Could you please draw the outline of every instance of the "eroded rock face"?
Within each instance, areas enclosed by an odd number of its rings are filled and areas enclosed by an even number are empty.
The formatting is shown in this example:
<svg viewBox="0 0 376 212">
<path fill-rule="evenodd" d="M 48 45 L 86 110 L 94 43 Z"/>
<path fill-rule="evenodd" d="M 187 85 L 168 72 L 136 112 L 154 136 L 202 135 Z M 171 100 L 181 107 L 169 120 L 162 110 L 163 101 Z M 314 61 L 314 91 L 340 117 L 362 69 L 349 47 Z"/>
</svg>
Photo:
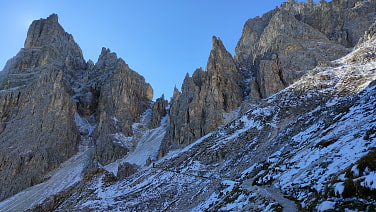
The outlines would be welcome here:
<svg viewBox="0 0 376 212">
<path fill-rule="evenodd" d="M 3 72 L 0 73 L 0 130 L 0 179 L 1 183 L 0 194 L 0 200 L 10 196 L 28 187 L 43 181 L 43 177 L 47 172 L 56 168 L 64 161 L 68 159 L 78 151 L 79 134 L 73 118 L 76 111 L 76 105 L 67 91 L 67 79 L 71 78 L 70 74 L 74 69 L 79 70 L 86 66 L 79 48 L 71 36 L 65 32 L 58 23 L 56 15 L 52 15 L 48 18 L 33 22 L 29 30 L 25 46 L 15 57 L 8 62 Z M 48 39 L 49 34 L 53 34 L 55 39 Z"/>
<path fill-rule="evenodd" d="M 151 129 L 161 126 L 161 122 L 162 118 L 166 116 L 167 114 L 168 101 L 166 100 L 165 99 L 163 94 L 162 97 L 158 98 L 152 107 L 152 114 L 149 126 Z"/>
<path fill-rule="evenodd" d="M 242 36 L 236 48 L 236 52 L 235 59 L 239 67 L 245 74 L 250 76 L 249 92 L 250 102 L 258 102 L 260 99 L 265 98 L 281 90 L 295 81 L 305 74 L 306 70 L 310 70 L 317 66 L 339 58 L 345 55 L 350 51 L 347 47 L 352 47 L 356 45 L 358 41 L 374 20 L 376 4 L 370 1 L 357 1 L 353 0 L 347 1 L 333 1 L 329 2 L 321 1 L 317 4 L 312 2 L 302 3 L 291 1 L 282 4 L 281 7 L 273 10 L 260 17 L 248 20 L 244 27 Z"/>
<path fill-rule="evenodd" d="M 4 69 L 0 75 L 0 89 L 5 89 L 25 85 L 32 81 L 32 79 L 40 73 L 40 67 L 48 64 L 50 65 L 54 65 L 53 69 L 63 71 L 63 80 L 67 85 L 68 92 L 72 95 L 74 86 L 73 84 L 77 79 L 83 73 L 87 66 L 82 54 L 80 47 L 75 42 L 72 35 L 65 32 L 64 30 L 58 22 L 58 18 L 56 14 L 53 14 L 46 19 L 41 19 L 33 22 L 28 31 L 24 47 L 19 52 L 16 56 L 8 61 Z"/>
<path fill-rule="evenodd" d="M 146 83 L 144 77 L 129 68 L 129 67 L 121 58 L 117 58 L 116 53 L 111 53 L 109 49 L 103 49 L 98 61 L 94 66 L 93 75 L 89 77 L 91 84 L 91 88 L 95 93 L 99 94 L 96 115 L 98 121 L 98 125 L 95 132 L 97 150 L 96 157 L 102 163 L 109 163 L 125 155 L 129 150 L 121 142 L 117 137 L 122 136 L 129 136 L 133 135 L 132 124 L 140 121 L 140 116 L 146 109 L 150 107 L 150 103 L 153 97 L 153 91 L 150 85 Z"/>
<path fill-rule="evenodd" d="M 77 152 L 80 141 L 80 133 L 76 126 L 74 117 L 77 112 L 83 117 L 92 117 L 97 127 L 92 135 L 87 135 L 95 143 L 95 152 L 94 156 L 100 163 L 104 164 L 123 156 L 129 151 L 122 145 L 121 138 L 132 135 L 132 124 L 139 121 L 141 114 L 149 107 L 153 95 L 153 91 L 150 85 L 146 83 L 144 78 L 129 68 L 125 62 L 107 49 L 103 49 L 97 63 L 85 62 L 81 50 L 71 35 L 65 32 L 58 22 L 58 16 L 54 14 L 46 19 L 41 19 L 33 22 L 29 30 L 25 45 L 15 57 L 8 61 L 4 71 L 0 72 L 0 179 L 2 183 L 0 189 L 0 201 L 26 188 L 43 181 L 46 173 L 54 169 Z"/>
<path fill-rule="evenodd" d="M 182 92 L 175 90 L 171 103 L 171 107 L 169 117 L 167 135 L 165 139 L 164 148 L 177 147 L 185 146 L 189 144 L 194 140 L 210 132 L 223 123 L 223 113 L 231 111 L 240 106 L 243 99 L 243 81 L 241 73 L 239 72 L 231 55 L 225 48 L 219 38 L 213 37 L 213 48 L 210 54 L 207 66 L 207 71 L 198 68 L 191 77 L 187 75 L 184 80 L 182 87 Z"/>
</svg>

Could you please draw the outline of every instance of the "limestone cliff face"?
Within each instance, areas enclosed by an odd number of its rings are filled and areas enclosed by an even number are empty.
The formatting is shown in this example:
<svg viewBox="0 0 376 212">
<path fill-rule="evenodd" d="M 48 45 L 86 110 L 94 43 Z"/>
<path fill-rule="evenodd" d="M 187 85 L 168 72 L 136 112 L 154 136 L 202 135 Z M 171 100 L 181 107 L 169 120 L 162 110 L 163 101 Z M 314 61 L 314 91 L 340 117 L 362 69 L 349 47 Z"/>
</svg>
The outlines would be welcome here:
<svg viewBox="0 0 376 212">
<path fill-rule="evenodd" d="M 129 150 L 116 138 L 119 133 L 123 136 L 129 136 L 133 135 L 132 124 L 140 121 L 140 116 L 149 107 L 153 97 L 153 90 L 141 75 L 130 69 L 128 65 L 121 59 L 117 57 L 115 53 L 111 53 L 109 49 L 103 48 L 100 56 L 92 71 L 93 74 L 89 76 L 89 80 L 91 88 L 98 96 L 97 108 L 95 112 L 98 121 L 98 125 L 95 131 L 96 143 L 96 155 L 100 162 L 107 163 L 115 160 L 125 155 Z"/>
<path fill-rule="evenodd" d="M 152 114 L 149 126 L 151 129 L 161 126 L 161 122 L 162 118 L 166 116 L 167 114 L 168 101 L 164 99 L 166 98 L 164 96 L 163 94 L 160 98 L 156 99 L 156 100 L 152 107 Z"/>
<path fill-rule="evenodd" d="M 65 33 L 57 21 L 57 16 L 53 15 L 45 20 L 34 21 L 30 29 L 25 46 L 17 55 L 7 63 L 4 71 L 0 73 L 0 179 L 1 183 L 0 192 L 0 199 L 3 199 L 43 180 L 44 175 L 77 152 L 79 141 L 79 134 L 73 118 L 76 110 L 76 106 L 66 89 L 65 79 L 70 78 L 68 71 L 72 68 L 80 69 L 86 67 L 80 50 L 69 34 Z M 58 42 L 47 39 L 49 33 L 53 34 Z M 66 52 L 60 52 L 63 48 Z"/>
<path fill-rule="evenodd" d="M 8 197 L 44 180 L 46 173 L 56 168 L 63 162 L 77 153 L 82 138 L 75 122 L 75 116 L 80 115 L 93 121 L 93 126 L 97 126 L 93 133 L 87 134 L 86 137 L 90 137 L 90 142 L 84 145 L 93 145 L 95 149 L 95 156 L 99 162 L 105 164 L 125 155 L 129 151 L 123 144 L 121 138 L 132 135 L 132 124 L 139 121 L 141 114 L 150 107 L 153 91 L 150 85 L 146 83 L 144 78 L 129 68 L 125 62 L 107 49 L 103 49 L 97 63 L 85 62 L 80 48 L 75 42 L 71 34 L 66 33 L 59 23 L 57 15 L 53 14 L 46 19 L 41 19 L 33 22 L 28 31 L 25 45 L 16 56 L 8 61 L 4 69 L 0 74 L 0 182 L 0 201 Z"/>
<path fill-rule="evenodd" d="M 312 2 L 302 3 L 291 0 L 281 5 L 281 7 L 273 10 L 260 17 L 248 20 L 245 25 L 243 31 L 242 36 L 236 48 L 235 60 L 240 68 L 245 74 L 250 76 L 250 102 L 257 103 L 261 98 L 265 98 L 281 90 L 292 83 L 303 75 L 305 71 L 313 68 L 318 65 L 325 64 L 346 54 L 350 51 L 347 47 L 353 47 L 363 35 L 363 32 L 367 30 L 374 20 L 376 3 L 371 1 L 342 0 L 329 2 L 321 1 L 317 4 Z"/>
<path fill-rule="evenodd" d="M 168 125 L 167 135 L 165 139 L 164 149 L 185 146 L 189 144 L 194 140 L 210 132 L 223 123 L 223 113 L 231 111 L 239 107 L 243 99 L 243 82 L 241 73 L 239 72 L 231 55 L 225 48 L 219 38 L 213 37 L 213 48 L 210 54 L 207 66 L 207 70 L 197 69 L 191 77 L 187 74 L 182 85 L 182 93 L 175 89 L 171 104 Z"/>
<path fill-rule="evenodd" d="M 53 65 L 55 69 L 59 70 L 63 72 L 63 79 L 67 86 L 69 93 L 73 93 L 72 88 L 72 84 L 85 69 L 87 65 L 84 59 L 80 47 L 75 42 L 72 35 L 66 33 L 58 22 L 58 16 L 53 14 L 46 19 L 41 19 L 33 22 L 30 27 L 27 34 L 27 38 L 24 46 L 15 57 L 9 60 L 1 74 L 0 79 L 4 78 L 8 79 L 0 81 L 0 89 L 5 89 L 27 84 L 40 72 L 40 67 L 47 65 Z"/>
<path fill-rule="evenodd" d="M 219 38 L 213 37 L 213 47 L 209 57 L 206 70 L 198 69 L 190 77 L 187 73 L 180 92 L 176 87 L 169 106 L 163 96 L 152 104 L 153 90 L 143 77 L 135 72 L 120 58 L 108 49 L 103 48 L 97 62 L 86 62 L 79 47 L 71 35 L 65 32 L 58 22 L 57 15 L 33 22 L 29 30 L 25 45 L 15 57 L 9 60 L 3 72 L 0 72 L 0 183 L 0 201 L 46 179 L 46 174 L 79 151 L 79 145 L 84 144 L 93 151 L 93 157 L 87 169 L 93 169 L 95 174 L 99 167 L 124 157 L 133 148 L 135 143 L 129 142 L 130 136 L 134 135 L 134 123 L 140 122 L 140 115 L 151 113 L 141 127 L 158 128 L 162 118 L 168 116 L 166 133 L 160 151 L 162 157 L 168 150 L 186 146 L 217 128 L 231 119 L 234 111 L 249 102 L 257 103 L 290 85 L 309 70 L 319 65 L 330 65 L 330 61 L 334 60 L 346 54 L 350 47 L 362 45 L 374 36 L 375 1 L 338 0 L 302 3 L 291 0 L 263 16 L 248 20 L 244 28 L 242 36 L 236 48 L 236 54 L 234 58 L 227 51 Z M 257 128 L 244 134 L 244 141 L 249 142 L 260 132 L 267 141 L 273 135 L 282 135 L 280 128 L 270 125 L 269 115 L 261 115 L 254 121 L 263 120 L 266 131 L 261 131 Z M 374 60 L 374 45 L 369 45 L 346 57 L 343 61 L 350 63 L 366 63 Z M 226 153 L 215 151 L 212 155 L 205 144 L 201 159 L 206 163 L 222 161 L 226 158 Z M 290 104 L 289 98 L 304 99 L 303 92 L 310 89 L 303 86 L 301 90 L 292 91 L 292 96 L 285 92 L 272 98 L 278 103 L 282 101 Z M 297 117 L 291 116 L 291 107 L 287 105 L 284 112 L 280 107 L 271 113 L 265 109 L 265 114 L 279 113 L 289 120 Z M 138 170 L 125 164 L 118 169 L 121 177 L 127 177 Z M 230 126 L 242 128 L 244 124 L 243 120 L 238 120 L 224 129 L 232 134 L 236 129 Z M 74 116 L 88 122 L 90 129 L 77 128 Z M 323 100 L 314 95 L 310 95 L 311 100 L 316 102 L 303 108 L 306 110 Z M 239 145 L 237 136 L 233 136 L 235 147 L 239 149 L 244 148 L 243 142 Z M 323 87 L 314 83 L 311 91 L 315 92 Z M 267 102 L 254 108 L 265 108 L 271 102 Z M 320 80 L 327 83 L 326 75 L 320 75 Z M 165 125 L 152 133 L 161 133 Z M 344 86 L 344 93 L 353 88 Z M 164 132 L 158 138 L 158 145 Z M 298 106 L 310 103 L 306 101 Z M 56 199 L 51 197 L 53 205 Z M 278 99 L 285 94 L 285 99 Z M 272 135 L 267 130 L 272 128 Z M 136 135 L 131 139 L 138 140 Z"/>
</svg>

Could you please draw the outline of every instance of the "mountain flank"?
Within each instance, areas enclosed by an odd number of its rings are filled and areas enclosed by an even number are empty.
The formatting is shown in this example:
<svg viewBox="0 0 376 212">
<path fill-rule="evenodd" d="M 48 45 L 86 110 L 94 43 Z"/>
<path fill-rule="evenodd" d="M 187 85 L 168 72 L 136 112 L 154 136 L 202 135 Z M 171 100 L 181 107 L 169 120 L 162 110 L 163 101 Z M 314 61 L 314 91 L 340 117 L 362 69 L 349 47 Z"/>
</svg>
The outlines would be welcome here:
<svg viewBox="0 0 376 212">
<path fill-rule="evenodd" d="M 212 47 L 205 70 L 199 68 L 191 75 L 186 75 L 181 89 L 175 88 L 173 97 L 169 101 L 162 96 L 153 102 L 153 89 L 140 74 L 129 68 L 125 61 L 107 48 L 103 48 L 96 62 L 84 60 L 80 47 L 58 22 L 58 16 L 53 14 L 47 18 L 34 21 L 29 28 L 24 46 L 15 57 L 9 60 L 0 75 L 0 201 L 1 211 L 331 211 L 376 211 L 376 169 L 375 165 L 376 131 L 375 103 L 376 85 L 376 0 L 344 0 L 299 2 L 290 0 L 262 16 L 249 19 L 245 24 L 234 55 L 229 54 L 219 37 L 213 36 Z"/>
</svg>

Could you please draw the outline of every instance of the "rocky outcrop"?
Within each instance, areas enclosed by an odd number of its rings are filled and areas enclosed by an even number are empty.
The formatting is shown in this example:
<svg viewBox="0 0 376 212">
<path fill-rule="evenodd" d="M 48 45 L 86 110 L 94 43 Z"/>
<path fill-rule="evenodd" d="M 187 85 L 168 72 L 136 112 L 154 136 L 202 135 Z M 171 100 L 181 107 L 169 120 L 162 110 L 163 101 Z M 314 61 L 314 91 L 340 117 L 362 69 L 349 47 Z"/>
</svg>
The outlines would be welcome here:
<svg viewBox="0 0 376 212">
<path fill-rule="evenodd" d="M 153 129 L 161 126 L 161 122 L 162 118 L 166 116 L 167 114 L 168 101 L 166 100 L 165 99 L 163 94 L 160 98 L 156 99 L 156 100 L 152 107 L 152 111 L 151 118 L 149 126 L 150 129 Z"/>
<path fill-rule="evenodd" d="M 81 51 L 70 35 L 66 33 L 58 23 L 56 15 L 52 15 L 48 18 L 34 21 L 29 30 L 25 46 L 17 55 L 8 62 L 3 72 L 0 73 L 0 130 L 0 181 L 2 182 L 0 190 L 0 199 L 3 199 L 28 187 L 43 181 L 46 173 L 51 170 L 58 167 L 60 163 L 68 159 L 78 151 L 79 133 L 75 125 L 74 116 L 77 107 L 67 91 L 67 79 L 71 78 L 70 73 L 85 68 L 86 64 L 83 59 Z"/>
<path fill-rule="evenodd" d="M 305 211 L 327 210 L 331 204 L 331 209 L 339 211 L 358 209 L 372 211 L 374 207 L 375 194 L 371 189 L 374 184 L 375 158 L 376 118 L 375 57 L 367 63 L 368 57 L 361 57 L 354 63 L 346 62 L 348 56 L 329 66 L 316 68 L 292 85 L 257 105 L 234 121 L 208 135 L 181 151 L 177 151 L 162 160 L 156 161 L 152 167 L 142 169 L 120 182 L 98 183 L 99 177 L 87 183 L 84 189 L 78 190 L 60 205 L 58 210 L 84 211 L 115 211 L 121 208 L 131 211 L 147 211 L 151 209 L 157 211 L 258 211 L 262 210 L 269 211 Z M 376 52 L 375 39 L 367 44 L 351 53 L 348 58 L 360 52 Z M 175 97 L 182 98 L 185 91 L 175 90 Z M 200 69 L 199 74 L 206 73 Z"/>
<path fill-rule="evenodd" d="M 0 189 L 0 200 L 10 196 L 26 188 L 43 181 L 46 173 L 54 169 L 77 152 L 80 141 L 80 133 L 76 126 L 75 117 L 78 113 L 84 118 L 90 118 L 92 126 L 97 126 L 92 135 L 86 132 L 85 136 L 90 138 L 95 144 L 95 151 L 94 156 L 100 163 L 104 164 L 123 156 L 129 151 L 123 144 L 122 138 L 132 135 L 132 124 L 139 121 L 141 114 L 149 107 L 153 94 L 151 86 L 145 82 L 144 78 L 129 68 L 125 62 L 107 49 L 103 49 L 97 63 L 85 62 L 81 50 L 71 35 L 65 32 L 58 22 L 58 16 L 54 14 L 46 19 L 41 19 L 33 22 L 29 30 L 25 45 L 16 56 L 7 62 L 4 71 L 0 72 L 0 179 L 2 183 Z"/>
<path fill-rule="evenodd" d="M 317 4 L 310 2 L 305 3 L 294 1 L 289 1 L 281 5 L 281 9 L 285 10 L 296 17 L 300 21 L 304 22 L 323 33 L 328 38 L 333 41 L 346 47 L 354 47 L 362 36 L 364 31 L 367 30 L 370 25 L 374 20 L 375 10 L 376 5 L 375 1 L 351 0 L 334 0 L 332 1 L 321 1 Z"/>
<path fill-rule="evenodd" d="M 376 34 L 376 20 L 369 28 L 367 31 L 365 31 L 363 36 L 359 41 L 356 47 L 354 48 L 359 48 L 363 46 L 366 42 L 372 39 Z"/>
<path fill-rule="evenodd" d="M 163 151 L 169 148 L 173 148 L 185 146 L 189 144 L 194 140 L 203 136 L 211 131 L 223 123 L 223 113 L 231 111 L 240 106 L 243 99 L 243 79 L 241 74 L 237 68 L 231 54 L 225 48 L 219 38 L 213 37 L 213 47 L 207 65 L 207 70 L 197 69 L 191 77 L 187 74 L 182 85 L 182 93 L 175 88 L 174 94 L 171 103 L 167 133 L 165 139 Z"/>
<path fill-rule="evenodd" d="M 83 57 L 81 49 L 75 42 L 72 36 L 64 31 L 64 30 L 58 22 L 58 16 L 53 14 L 46 19 L 41 19 L 33 22 L 28 31 L 24 47 L 19 52 L 16 56 L 8 61 L 0 77 L 0 89 L 5 89 L 25 85 L 31 82 L 34 78 L 38 76 L 40 71 L 40 67 L 47 65 L 53 65 L 53 68 L 57 70 L 63 71 L 63 80 L 69 93 L 73 94 L 74 83 L 78 81 L 77 79 L 85 70 L 87 65 Z"/>
<path fill-rule="evenodd" d="M 117 174 L 117 178 L 120 179 L 120 180 L 130 176 L 138 171 L 138 167 L 135 165 L 125 162 L 120 164 L 119 163 Z"/>
<path fill-rule="evenodd" d="M 150 103 L 153 97 L 153 91 L 150 85 L 146 83 L 144 77 L 129 68 L 129 67 L 121 58 L 117 58 L 116 53 L 111 53 L 109 49 L 103 48 L 100 56 L 92 71 L 93 74 L 89 76 L 90 90 L 93 90 L 94 96 L 98 94 L 97 101 L 97 105 L 95 113 L 98 121 L 98 125 L 94 133 L 96 140 L 96 156 L 99 161 L 106 164 L 123 156 L 130 150 L 124 145 L 119 137 L 125 137 L 133 135 L 132 124 L 140 121 L 140 116 L 146 109 L 150 107 Z"/>
<path fill-rule="evenodd" d="M 375 23 L 371 25 L 369 29 L 364 33 L 364 35 L 359 41 L 355 48 L 358 51 L 355 51 L 351 54 L 350 54 L 346 57 L 346 61 L 350 63 L 355 63 L 355 62 L 363 64 L 368 63 L 376 59 L 376 46 L 374 45 L 369 45 L 369 43 L 375 40 L 376 40 L 376 21 Z"/>
<path fill-rule="evenodd" d="M 260 17 L 248 20 L 245 24 L 241 38 L 237 45 L 235 59 L 238 65 L 243 72 L 250 77 L 249 90 L 250 102 L 255 103 L 281 90 L 292 83 L 303 75 L 306 70 L 310 70 L 318 65 L 326 64 L 330 61 L 340 58 L 349 52 L 348 47 L 353 47 L 363 35 L 374 20 L 376 4 L 370 1 L 341 0 L 328 2 L 322 0 L 317 5 L 311 1 L 306 3 L 294 1 L 293 0 L 282 4 L 281 7 L 273 10 Z"/>
</svg>

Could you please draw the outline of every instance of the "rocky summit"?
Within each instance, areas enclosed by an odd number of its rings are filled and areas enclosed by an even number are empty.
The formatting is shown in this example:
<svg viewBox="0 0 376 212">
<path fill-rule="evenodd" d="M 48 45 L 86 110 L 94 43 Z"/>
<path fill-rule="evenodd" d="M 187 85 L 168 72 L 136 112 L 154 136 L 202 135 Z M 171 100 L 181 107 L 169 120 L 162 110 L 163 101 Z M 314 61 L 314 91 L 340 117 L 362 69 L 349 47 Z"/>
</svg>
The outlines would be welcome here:
<svg viewBox="0 0 376 212">
<path fill-rule="evenodd" d="M 15 57 L 9 60 L 0 75 L 0 186 L 0 211 L 242 211 L 376 211 L 376 0 L 343 0 L 298 2 L 290 0 L 261 16 L 249 19 L 245 24 L 233 56 L 228 52 L 220 38 L 213 36 L 212 47 L 205 70 L 200 68 L 185 76 L 181 89 L 175 88 L 173 97 L 169 101 L 163 96 L 153 101 L 153 89 L 140 74 L 129 68 L 125 61 L 107 48 L 103 48 L 96 62 L 84 60 L 81 49 L 72 36 L 60 26 L 57 14 L 32 22 L 24 46 Z"/>
</svg>

